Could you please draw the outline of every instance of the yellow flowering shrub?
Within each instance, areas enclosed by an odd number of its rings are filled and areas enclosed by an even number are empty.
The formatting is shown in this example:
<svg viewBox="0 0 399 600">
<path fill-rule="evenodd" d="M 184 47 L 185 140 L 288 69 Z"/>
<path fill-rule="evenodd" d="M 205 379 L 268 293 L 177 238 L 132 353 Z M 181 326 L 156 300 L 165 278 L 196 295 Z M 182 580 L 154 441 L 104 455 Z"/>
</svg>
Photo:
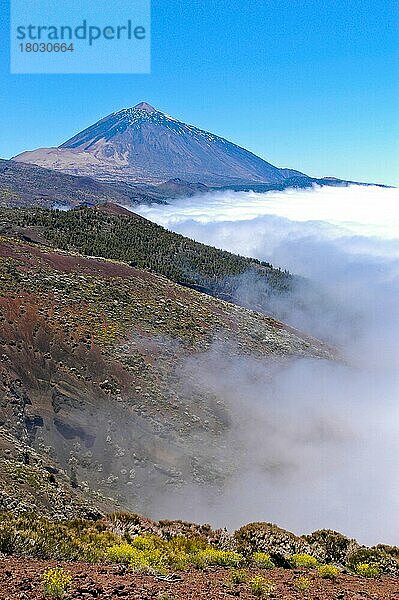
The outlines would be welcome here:
<svg viewBox="0 0 399 600">
<path fill-rule="evenodd" d="M 49 568 L 42 574 L 41 578 L 44 596 L 59 599 L 64 597 L 70 586 L 72 581 L 72 578 L 70 574 L 62 569 L 63 568 Z"/>
</svg>

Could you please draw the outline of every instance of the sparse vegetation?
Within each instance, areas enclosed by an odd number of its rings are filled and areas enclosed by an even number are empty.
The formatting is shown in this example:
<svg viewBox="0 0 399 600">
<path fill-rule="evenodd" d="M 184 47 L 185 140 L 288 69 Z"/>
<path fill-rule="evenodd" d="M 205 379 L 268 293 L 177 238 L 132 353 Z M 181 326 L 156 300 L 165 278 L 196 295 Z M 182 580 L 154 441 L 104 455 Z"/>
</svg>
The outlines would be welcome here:
<svg viewBox="0 0 399 600">
<path fill-rule="evenodd" d="M 330 563 L 344 564 L 347 562 L 349 555 L 359 549 L 359 545 L 356 540 L 350 539 L 338 532 L 332 530 L 325 529 L 321 530 L 318 530 L 309 535 L 303 536 L 310 545 L 317 545 L 321 552 L 321 557 L 323 562 Z"/>
<path fill-rule="evenodd" d="M 379 564 L 362 563 L 358 563 L 355 569 L 357 574 L 364 577 L 370 578 L 374 578 L 379 576 L 380 574 L 380 569 L 378 565 Z"/>
<path fill-rule="evenodd" d="M 295 567 L 301 567 L 312 568 L 317 566 L 318 562 L 316 558 L 315 557 L 308 554 L 295 554 L 290 557 L 290 563 Z"/>
<path fill-rule="evenodd" d="M 243 569 L 233 569 L 230 574 L 229 580 L 232 585 L 235 586 L 242 584 L 246 582 L 248 578 L 247 572 Z"/>
<path fill-rule="evenodd" d="M 297 579 L 296 579 L 294 583 L 296 588 L 304 595 L 306 595 L 307 591 L 309 590 L 311 586 L 311 582 L 309 578 L 302 576 Z"/>
<path fill-rule="evenodd" d="M 317 572 L 318 576 L 324 579 L 329 579 L 334 580 L 338 577 L 340 572 L 338 568 L 333 565 L 327 564 L 318 567 Z"/>
<path fill-rule="evenodd" d="M 217 588 L 222 594 L 237 595 L 243 592 L 259 598 L 276 597 L 276 585 L 284 598 L 290 590 L 296 597 L 313 598 L 321 590 L 331 589 L 324 580 L 335 581 L 338 576 L 341 583 L 354 590 L 356 586 L 361 586 L 360 577 L 370 580 L 369 586 L 392 586 L 392 578 L 383 578 L 384 572 L 374 561 L 360 561 L 361 554 L 356 555 L 356 563 L 345 565 L 341 573 L 336 565 L 319 563 L 310 576 L 304 570 L 303 565 L 314 565 L 315 557 L 306 553 L 298 553 L 294 560 L 303 571 L 283 574 L 281 569 L 273 569 L 269 580 L 259 569 L 271 567 L 271 558 L 278 554 L 280 549 L 277 542 L 271 554 L 260 551 L 244 556 L 235 550 L 226 550 L 226 532 L 222 530 L 213 530 L 207 525 L 200 525 L 179 521 L 152 521 L 138 514 L 117 513 L 95 520 L 51 521 L 33 514 L 23 517 L 16 517 L 9 513 L 0 513 L 0 552 L 14 556 L 19 564 L 29 561 L 25 557 L 47 560 L 68 561 L 69 567 L 65 570 L 51 566 L 40 578 L 43 592 L 49 598 L 62 599 L 72 593 L 71 576 L 81 585 L 82 578 L 76 574 L 82 570 L 93 571 L 87 563 L 102 564 L 100 569 L 93 565 L 94 573 L 103 572 L 103 581 L 115 574 L 132 583 L 133 592 L 134 581 L 143 582 L 143 577 L 151 576 L 151 585 L 158 581 L 159 587 L 152 588 L 152 597 L 158 600 L 170 600 L 168 588 L 162 587 L 162 580 L 178 581 L 176 598 L 181 596 L 182 591 L 193 584 L 196 589 L 212 580 L 214 584 L 208 589 L 211 595 Z M 383 552 L 386 557 L 396 561 L 396 549 L 391 547 L 363 549 L 364 555 L 377 556 Z M 34 561 L 33 574 L 37 581 L 37 562 Z M 229 547 L 233 549 L 235 538 L 230 538 Z M 287 561 L 286 568 L 294 563 Z M 133 572 L 140 576 L 132 577 Z"/>
<path fill-rule="evenodd" d="M 260 568 L 269 569 L 274 567 L 275 566 L 269 554 L 262 552 L 256 552 L 252 555 L 251 559 L 254 565 L 255 565 Z"/>
<path fill-rule="evenodd" d="M 262 598 L 268 598 L 275 588 L 275 585 L 271 581 L 266 579 L 260 575 L 254 577 L 249 580 L 249 585 L 250 589 L 254 596 Z"/>
<path fill-rule="evenodd" d="M 99 521 L 95 523 L 89 521 L 77 520 L 65 522 L 53 522 L 41 517 L 31 514 L 19 517 L 6 513 L 0 513 L 0 548 L 3 553 L 24 556 L 32 556 L 43 559 L 70 560 L 83 560 L 89 562 L 97 562 L 104 559 L 107 548 L 112 546 L 121 541 L 119 537 L 106 529 L 103 522 Z"/>
<path fill-rule="evenodd" d="M 109 258 L 126 262 L 143 269 L 148 269 L 165 276 L 178 283 L 202 289 L 218 297 L 233 299 L 241 282 L 235 277 L 249 272 L 254 278 L 264 282 L 270 293 L 281 293 L 291 290 L 293 278 L 288 272 L 274 267 L 269 263 L 250 258 L 243 257 L 202 244 L 167 230 L 156 224 L 139 217 L 107 214 L 91 208 L 82 208 L 69 211 L 33 209 L 0 209 L 0 225 L 9 229 L 12 223 L 18 227 L 36 228 L 49 243 L 59 249 L 77 251 L 85 255 Z"/>
<path fill-rule="evenodd" d="M 243 557 L 239 554 L 233 551 L 224 551 L 209 547 L 193 555 L 193 561 L 195 565 L 201 568 L 206 566 L 215 565 L 227 567 L 236 567 L 243 562 Z"/>
<path fill-rule="evenodd" d="M 128 543 L 124 542 L 120 544 L 114 545 L 107 549 L 105 554 L 106 559 L 116 563 L 128 565 L 136 571 L 154 570 L 165 571 L 169 568 L 183 570 L 191 564 L 201 569 L 209 566 L 236 567 L 243 562 L 243 557 L 234 551 L 224 551 L 206 544 L 201 540 L 189 539 L 185 540 L 179 536 L 170 540 L 165 540 L 155 536 L 137 536 Z"/>
<path fill-rule="evenodd" d="M 200 384 L 198 378 L 186 385 L 181 369 L 191 356 L 202 356 L 215 342 L 219 348 L 231 348 L 232 354 L 289 356 L 298 355 L 330 356 L 330 350 L 322 344 L 295 333 L 273 319 L 174 284 L 164 277 L 109 260 L 91 259 L 13 238 L 0 236 L 0 302 L 2 391 L 0 405 L 4 431 L 22 446 L 15 453 L 0 458 L 1 508 L 20 514 L 36 509 L 48 516 L 60 515 L 65 519 L 93 514 L 125 505 L 135 487 L 129 488 L 142 466 L 149 472 L 157 462 L 154 440 L 162 428 L 165 444 L 186 442 L 186 457 L 166 455 L 153 473 L 158 482 L 165 477 L 179 485 L 189 481 L 221 483 L 235 466 L 222 459 L 202 460 L 209 454 L 208 437 L 215 441 L 226 432 L 228 407 L 219 402 L 218 394 Z M 25 445 L 34 458 L 28 466 L 21 460 Z M 138 442 L 142 423 L 147 425 L 151 433 Z M 143 487 L 138 494 L 138 507 L 142 509 L 146 491 Z M 128 466 L 128 457 L 140 450 L 136 464 Z M 100 439 L 99 422 L 106 443 L 106 453 Z M 41 382 L 41 394 L 37 396 L 37 381 Z M 57 470 L 50 474 L 44 470 L 48 466 Z M 104 411 L 111 416 L 105 420 L 101 417 Z M 195 441 L 197 435 L 202 440 L 199 446 Z"/>
<path fill-rule="evenodd" d="M 399 576 L 399 555 L 394 547 L 380 545 L 372 548 L 360 548 L 351 554 L 348 559 L 347 564 L 353 571 L 358 572 L 358 565 L 370 565 L 374 568 L 378 568 L 378 572 L 394 576 Z"/>
<path fill-rule="evenodd" d="M 207 542 L 205 537 L 175 535 L 169 538 L 165 524 L 165 537 L 162 536 L 161 529 L 159 535 L 150 534 L 131 537 L 129 533 L 119 534 L 110 531 L 110 524 L 108 520 L 100 520 L 93 522 L 80 520 L 68 522 L 51 522 L 45 519 L 31 516 L 17 518 L 3 513 L 0 517 L 0 551 L 10 555 L 32 556 L 45 559 L 74 560 L 81 560 L 89 562 L 108 562 L 125 565 L 136 571 L 167 573 L 169 569 L 184 570 L 193 565 L 200 569 L 210 566 L 219 566 L 229 568 L 235 568 L 244 563 L 243 557 L 236 552 L 222 550 Z"/>
<path fill-rule="evenodd" d="M 70 586 L 72 581 L 72 576 L 61 568 L 49 568 L 42 574 L 41 578 L 44 596 L 49 598 L 60 599 L 64 597 Z"/>
<path fill-rule="evenodd" d="M 260 551 L 245 556 L 235 550 L 224 550 L 225 531 L 178 521 L 151 521 L 135 514 L 118 513 L 93 521 L 80 519 L 57 522 L 32 514 L 20 516 L 0 512 L 0 552 L 5 554 L 56 560 L 83 561 L 94 563 L 107 562 L 125 565 L 135 570 L 164 572 L 182 570 L 194 566 L 199 569 L 215 566 L 231 569 L 229 580 L 234 584 L 244 583 L 248 577 L 245 568 L 257 567 L 269 569 L 275 567 L 270 554 Z M 374 548 L 363 548 L 351 557 L 347 565 L 354 573 L 366 577 L 377 577 L 381 574 L 398 575 L 392 568 L 391 560 L 398 565 L 394 547 L 389 554 L 384 547 Z M 330 564 L 320 564 L 314 556 L 304 553 L 291 555 L 287 566 L 311 568 L 317 567 L 317 575 L 324 579 L 336 579 L 340 572 L 337 566 Z M 273 556 L 280 550 L 277 544 L 273 549 Z"/>
<path fill-rule="evenodd" d="M 273 562 L 277 566 L 288 566 L 290 557 L 294 555 L 313 552 L 312 546 L 302 537 L 298 536 L 271 523 L 256 522 L 245 525 L 235 532 L 234 537 L 237 546 L 237 550 L 247 557 L 253 555 L 254 553 L 261 552 L 272 555 Z"/>
<path fill-rule="evenodd" d="M 129 565 L 136 557 L 138 552 L 131 544 L 125 543 L 116 544 L 106 549 L 105 556 L 106 559 L 114 563 L 121 564 Z"/>
</svg>

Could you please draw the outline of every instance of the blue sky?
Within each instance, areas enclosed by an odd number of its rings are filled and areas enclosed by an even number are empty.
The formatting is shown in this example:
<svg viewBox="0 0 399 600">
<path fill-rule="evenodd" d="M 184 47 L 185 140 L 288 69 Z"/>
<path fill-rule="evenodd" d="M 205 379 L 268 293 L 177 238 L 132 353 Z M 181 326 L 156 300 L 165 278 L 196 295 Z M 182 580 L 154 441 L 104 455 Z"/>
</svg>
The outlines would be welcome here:
<svg viewBox="0 0 399 600">
<path fill-rule="evenodd" d="M 2 53 L 0 63 L 0 120 L 1 124 L 0 157 L 6 158 L 27 149 L 58 144 L 105 115 L 144 100 L 175 117 L 223 136 L 245 147 L 278 166 L 289 166 L 315 176 L 331 175 L 356 180 L 399 184 L 398 143 L 399 126 L 398 59 L 399 55 L 398 6 L 395 0 L 245 0 L 152 0 L 152 70 L 150 75 L 10 75 L 8 51 Z M 8 15 L 3 12 L 0 25 L 3 42 L 8 39 Z"/>
</svg>

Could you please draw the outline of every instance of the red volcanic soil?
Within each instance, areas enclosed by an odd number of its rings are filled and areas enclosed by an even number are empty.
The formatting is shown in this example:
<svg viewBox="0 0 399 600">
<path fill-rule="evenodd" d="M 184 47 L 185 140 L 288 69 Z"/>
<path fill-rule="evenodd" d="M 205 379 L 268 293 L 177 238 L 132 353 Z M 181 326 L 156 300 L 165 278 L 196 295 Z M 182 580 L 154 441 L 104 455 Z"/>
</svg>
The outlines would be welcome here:
<svg viewBox="0 0 399 600">
<path fill-rule="evenodd" d="M 97 205 L 94 209 L 98 211 L 106 214 L 127 216 L 141 220 L 145 221 L 146 219 L 127 209 L 117 204 L 110 202 L 105 203 Z"/>
<path fill-rule="evenodd" d="M 136 269 L 124 263 L 109 260 L 101 258 L 86 257 L 61 251 L 55 251 L 37 246 L 20 243 L 16 244 L 14 240 L 1 239 L 0 242 L 0 257 L 8 257 L 16 259 L 30 266 L 46 265 L 54 269 L 67 273 L 76 272 L 107 277 L 130 277 L 138 275 L 145 278 L 147 274 L 145 271 Z"/>
<path fill-rule="evenodd" d="M 134 574 L 126 568 L 108 565 L 97 565 L 48 561 L 8 557 L 0 559 L 0 598 L 10 600 L 34 600 L 43 599 L 40 575 L 49 567 L 60 566 L 72 575 L 72 585 L 65 598 L 79 600 L 97 598 L 105 600 L 121 599 L 142 600 L 216 600 L 236 597 L 247 600 L 256 598 L 246 583 L 235 586 L 229 583 L 230 570 L 221 568 L 210 568 L 202 571 L 196 570 L 179 573 L 177 581 L 158 580 L 155 576 Z M 248 569 L 248 578 L 261 575 L 274 584 L 275 588 L 268 598 L 275 600 L 307 599 L 314 600 L 399 600 L 399 579 L 384 577 L 377 579 L 368 579 L 346 575 L 340 575 L 335 582 L 319 578 L 315 571 L 274 569 L 270 570 Z M 299 577 L 307 577 L 310 581 L 310 588 L 304 593 L 296 588 L 295 583 Z"/>
</svg>

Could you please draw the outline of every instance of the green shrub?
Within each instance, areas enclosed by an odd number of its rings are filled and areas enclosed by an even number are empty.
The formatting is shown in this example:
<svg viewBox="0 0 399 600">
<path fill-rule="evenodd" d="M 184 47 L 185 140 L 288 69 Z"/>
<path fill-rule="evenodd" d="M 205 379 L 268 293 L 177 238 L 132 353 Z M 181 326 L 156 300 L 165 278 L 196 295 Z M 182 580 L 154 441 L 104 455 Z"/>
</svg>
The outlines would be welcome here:
<svg viewBox="0 0 399 600">
<path fill-rule="evenodd" d="M 306 595 L 307 589 L 308 591 L 311 586 L 311 581 L 306 577 L 299 577 L 294 583 L 295 587 L 301 592 Z"/>
<path fill-rule="evenodd" d="M 137 554 L 130 564 L 134 570 L 146 570 L 149 568 L 150 572 L 154 570 L 160 573 L 167 574 L 168 570 L 168 556 L 162 550 L 158 549 L 153 549 L 146 551 L 137 551 Z"/>
<path fill-rule="evenodd" d="M 377 564 L 363 563 L 358 563 L 356 566 L 356 573 L 361 576 L 369 578 L 375 578 L 379 576 L 380 574 L 380 569 L 378 565 Z"/>
<path fill-rule="evenodd" d="M 399 560 L 399 547 L 395 546 L 391 546 L 386 544 L 378 544 L 378 545 L 371 548 L 371 550 L 377 551 L 379 552 L 383 552 L 388 555 L 392 556 L 398 560 Z"/>
<path fill-rule="evenodd" d="M 338 532 L 326 529 L 318 530 L 309 535 L 304 536 L 307 542 L 317 550 L 317 554 L 323 559 L 323 562 L 331 563 L 346 564 L 349 555 L 359 549 L 359 545 L 354 539 L 350 539 Z"/>
<path fill-rule="evenodd" d="M 164 571 L 169 567 L 178 570 L 185 570 L 191 563 L 200 568 L 215 565 L 226 567 L 238 567 L 243 561 L 243 556 L 233 551 L 225 551 L 201 544 L 185 544 L 180 539 L 177 543 L 173 540 L 167 541 L 155 536 L 138 536 L 129 543 L 116 544 L 108 548 L 105 553 L 106 559 L 112 562 L 129 565 L 135 570 L 152 570 Z M 191 549 L 191 552 L 185 551 Z"/>
<path fill-rule="evenodd" d="M 184 571 L 192 562 L 192 555 L 188 554 L 183 551 L 177 551 L 173 549 L 168 553 L 168 561 L 171 567 L 175 570 Z"/>
<path fill-rule="evenodd" d="M 154 536 L 149 537 L 139 535 L 135 537 L 130 541 L 131 546 L 138 549 L 139 550 L 150 550 L 154 548 L 155 547 L 155 543 L 153 537 Z"/>
<path fill-rule="evenodd" d="M 70 574 L 66 572 L 61 568 L 49 568 L 42 574 L 41 578 L 43 589 L 44 596 L 46 596 L 59 599 L 64 597 L 72 582 L 72 578 Z"/>
<path fill-rule="evenodd" d="M 124 543 L 112 546 L 106 550 L 106 558 L 110 561 L 115 563 L 128 565 L 135 571 L 149 571 L 156 570 L 160 572 L 167 572 L 167 555 L 160 550 L 154 548 L 146 550 L 140 550 L 127 543 Z"/>
<path fill-rule="evenodd" d="M 15 554 L 17 549 L 18 535 L 15 529 L 11 524 L 7 523 L 1 523 L 0 530 L 0 553 L 9 555 L 11 554 Z"/>
<path fill-rule="evenodd" d="M 237 545 L 237 550 L 245 556 L 249 556 L 257 552 L 263 552 L 268 553 L 273 557 L 273 561 L 278 564 L 277 559 L 281 557 L 281 566 L 286 563 L 289 556 L 294 554 L 306 552 L 311 553 L 312 549 L 305 539 L 298 536 L 271 523 L 260 522 L 256 522 L 245 525 L 234 533 L 234 538 Z"/>
<path fill-rule="evenodd" d="M 316 558 L 308 554 L 293 554 L 289 559 L 290 563 L 295 567 L 301 567 L 312 568 L 317 566 L 318 562 Z"/>
<path fill-rule="evenodd" d="M 392 576 L 399 576 L 399 564 L 398 557 L 392 552 L 388 553 L 385 547 L 379 546 L 378 547 L 368 548 L 361 548 L 357 551 L 351 554 L 348 561 L 348 566 L 356 572 L 357 564 L 364 564 L 377 565 L 381 573 L 382 573 Z"/>
<path fill-rule="evenodd" d="M 42 559 L 69 560 L 83 560 L 89 562 L 96 562 L 103 559 L 106 548 L 120 541 L 119 537 L 103 528 L 101 522 L 79 520 L 64 522 L 53 522 L 43 517 L 37 517 L 37 515 L 26 514 L 19 516 L 3 513 L 0 517 L 0 551 L 9 554 L 34 557 Z"/>
<path fill-rule="evenodd" d="M 254 596 L 266 598 L 270 596 L 270 594 L 275 590 L 275 586 L 270 580 L 266 580 L 263 576 L 255 576 L 249 580 L 249 587 Z"/>
<path fill-rule="evenodd" d="M 106 559 L 114 563 L 129 565 L 134 558 L 137 556 L 138 550 L 131 545 L 127 543 L 123 543 L 112 546 L 106 550 Z"/>
<path fill-rule="evenodd" d="M 186 537 L 181 535 L 171 538 L 168 542 L 169 548 L 171 548 L 171 551 L 182 552 L 189 554 L 194 554 L 202 550 L 204 550 L 208 547 L 208 543 L 202 538 L 197 536 L 190 536 Z"/>
<path fill-rule="evenodd" d="M 229 580 L 234 586 L 239 585 L 246 582 L 247 580 L 247 573 L 245 570 L 241 569 L 234 569 L 230 574 Z"/>
<path fill-rule="evenodd" d="M 162 549 L 167 554 L 169 563 L 172 568 L 178 570 L 183 570 L 187 568 L 189 564 L 199 562 L 201 560 L 196 558 L 198 553 L 209 548 L 205 540 L 199 537 L 185 537 L 180 535 L 167 540 L 167 541 L 155 536 L 151 536 L 155 547 Z"/>
<path fill-rule="evenodd" d="M 335 580 L 338 576 L 340 572 L 338 568 L 333 565 L 325 564 L 327 565 L 322 565 L 318 567 L 317 572 L 317 573 L 321 578 Z"/>
<path fill-rule="evenodd" d="M 256 552 L 251 556 L 251 560 L 257 567 L 269 569 L 274 567 L 275 566 L 269 554 L 262 552 Z"/>
<path fill-rule="evenodd" d="M 212 565 L 217 565 L 227 567 L 238 567 L 243 561 L 243 556 L 233 551 L 224 551 L 211 547 L 209 547 L 193 555 L 193 560 L 196 565 L 201 568 Z"/>
</svg>

